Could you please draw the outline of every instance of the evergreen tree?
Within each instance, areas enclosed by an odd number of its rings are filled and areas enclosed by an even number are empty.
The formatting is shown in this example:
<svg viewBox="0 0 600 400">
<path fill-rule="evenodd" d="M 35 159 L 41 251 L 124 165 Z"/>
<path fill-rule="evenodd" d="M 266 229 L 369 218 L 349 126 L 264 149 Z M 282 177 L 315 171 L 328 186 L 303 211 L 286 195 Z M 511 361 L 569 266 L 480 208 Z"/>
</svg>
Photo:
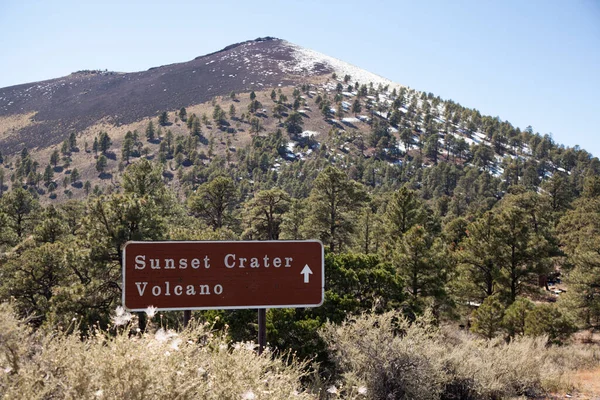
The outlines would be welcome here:
<svg viewBox="0 0 600 400">
<path fill-rule="evenodd" d="M 522 297 L 518 297 L 506 310 L 503 320 L 503 327 L 507 330 L 509 337 L 521 336 L 525 334 L 526 319 L 528 315 L 535 307 L 534 303 L 527 299 Z"/>
<path fill-rule="evenodd" d="M 168 113 L 165 111 L 161 113 L 159 117 L 159 125 L 164 126 L 166 126 L 167 125 L 169 121 L 168 120 Z"/>
<path fill-rule="evenodd" d="M 187 127 L 191 132 L 192 128 L 194 122 L 197 117 L 193 112 L 188 119 L 186 123 Z M 200 121 L 197 123 L 200 124 Z"/>
<path fill-rule="evenodd" d="M 545 238 L 540 234 L 535 232 L 530 225 L 526 213 L 522 208 L 510 207 L 502 212 L 500 216 L 501 221 L 498 240 L 499 246 L 496 251 L 499 256 L 497 261 L 501 266 L 501 275 L 499 280 L 508 291 L 509 304 L 513 302 L 521 291 L 528 277 L 536 272 L 538 266 L 548 255 L 548 244 Z"/>
<path fill-rule="evenodd" d="M 220 229 L 226 226 L 230 217 L 230 209 L 235 201 L 235 187 L 232 178 L 220 176 L 211 181 L 200 186 L 197 191 L 188 201 L 190 211 L 196 216 L 200 218 L 214 230 Z"/>
<path fill-rule="evenodd" d="M 474 332 L 479 334 L 488 339 L 494 338 L 499 332 L 501 328 L 504 315 L 504 306 L 497 296 L 488 296 L 477 310 L 473 312 L 473 321 L 471 329 Z"/>
<path fill-rule="evenodd" d="M 315 181 L 308 201 L 310 206 L 310 212 L 304 228 L 310 236 L 320 239 L 333 252 L 341 250 L 342 246 L 349 244 L 351 235 L 355 229 L 355 211 L 358 211 L 367 198 L 366 190 L 360 184 L 347 178 L 344 172 L 330 165 L 321 172 Z"/>
<path fill-rule="evenodd" d="M 50 157 L 50 163 L 56 168 L 58 163 L 60 159 L 60 155 L 58 150 L 56 148 L 52 153 Z"/>
<path fill-rule="evenodd" d="M 248 107 L 248 111 L 250 114 L 254 114 L 255 113 L 260 109 L 262 108 L 262 104 L 257 100 L 253 100 L 249 103 Z"/>
<path fill-rule="evenodd" d="M 179 111 L 179 117 L 182 121 L 186 121 L 187 113 L 187 112 L 185 108 L 186 107 L 182 107 Z"/>
<path fill-rule="evenodd" d="M 415 192 L 404 187 L 394 192 L 388 204 L 384 217 L 388 238 L 392 241 L 398 241 L 410 228 L 416 224 L 424 224 L 425 222 L 421 209 L 421 205 Z"/>
<path fill-rule="evenodd" d="M 190 133 L 195 136 L 201 136 L 202 132 L 201 130 L 201 126 L 200 122 L 198 118 L 194 118 L 192 125 L 191 131 Z"/>
<path fill-rule="evenodd" d="M 106 132 L 101 132 L 99 136 L 99 150 L 104 154 L 106 154 L 112 144 L 112 142 L 109 136 Z"/>
<path fill-rule="evenodd" d="M 52 181 L 54 176 L 54 172 L 51 166 L 48 164 L 45 169 L 44 171 L 43 178 L 45 185 L 48 186 Z"/>
<path fill-rule="evenodd" d="M 220 126 L 224 122 L 226 117 L 225 113 L 220 106 L 218 104 L 214 106 L 213 113 L 213 119 L 216 124 Z"/>
<path fill-rule="evenodd" d="M 71 173 L 70 176 L 70 178 L 71 184 L 75 184 L 79 181 L 80 177 L 80 176 L 79 172 L 77 168 L 74 168 Z"/>
<path fill-rule="evenodd" d="M 19 241 L 33 230 L 37 210 L 39 209 L 39 205 L 37 201 L 30 192 L 16 186 L 15 188 L 3 196 L 0 200 L 0 210 L 7 218 L 8 222 L 6 228 L 14 234 Z"/>
<path fill-rule="evenodd" d="M 491 212 L 487 212 L 469 225 L 466 230 L 467 237 L 460 242 L 457 255 L 460 266 L 460 280 L 454 283 L 462 288 L 461 294 L 472 299 L 482 300 L 496 293 L 497 289 L 497 282 L 501 273 L 498 261 L 500 244 L 498 239 L 499 223 L 497 216 Z"/>
<path fill-rule="evenodd" d="M 150 120 L 147 125 L 145 132 L 145 135 L 148 141 L 151 142 L 155 140 L 155 131 L 154 126 L 152 121 Z"/>
<path fill-rule="evenodd" d="M 428 138 L 424 148 L 425 152 L 425 155 L 433 161 L 434 165 L 437 165 L 438 161 L 439 145 L 438 135 L 436 134 L 431 134 Z"/>
<path fill-rule="evenodd" d="M 540 304 L 529 312 L 525 320 L 525 326 L 524 330 L 526 335 L 531 336 L 547 336 L 551 343 L 559 344 L 564 342 L 576 329 L 572 322 L 560 312 L 556 306 L 551 304 Z"/>
<path fill-rule="evenodd" d="M 290 201 L 289 195 L 281 189 L 276 188 L 262 191 L 256 193 L 253 199 L 249 201 L 246 207 L 246 222 L 247 228 L 244 236 L 249 237 L 255 240 L 278 240 L 280 233 L 280 226 L 282 222 L 282 215 L 287 211 Z"/>
<path fill-rule="evenodd" d="M 291 112 L 285 122 L 285 125 L 288 133 L 293 134 L 298 134 L 302 132 L 302 127 L 304 122 L 302 116 L 297 112 Z"/>
<path fill-rule="evenodd" d="M 303 239 L 302 230 L 302 226 L 306 218 L 307 207 L 303 201 L 298 199 L 291 199 L 289 209 L 283 214 L 280 229 L 280 238 L 283 240 L 298 240 Z"/>
<path fill-rule="evenodd" d="M 132 138 L 130 137 L 126 137 L 123 142 L 122 147 L 122 159 L 128 164 L 129 164 L 130 158 L 133 152 L 134 148 L 134 142 Z"/>
<path fill-rule="evenodd" d="M 439 244 L 434 239 L 432 235 L 427 232 L 423 226 L 415 225 L 407 231 L 403 237 L 399 247 L 398 253 L 395 258 L 398 268 L 400 276 L 405 284 L 406 290 L 409 296 L 409 306 L 412 312 L 419 313 L 423 311 L 424 304 L 423 300 L 427 297 L 440 297 L 443 289 L 444 282 L 442 274 L 441 262 L 438 258 L 441 250 Z"/>
<path fill-rule="evenodd" d="M 599 212 L 592 213 L 583 211 L 595 209 L 600 210 L 600 201 L 596 199 L 583 201 L 578 208 L 567 213 L 562 219 L 558 228 L 567 245 L 565 249 L 569 252 L 573 265 L 572 271 L 568 271 L 565 281 L 569 286 L 569 290 L 561 298 L 561 304 L 566 311 L 571 314 L 574 320 L 584 328 L 600 326 L 600 237 Z M 590 202 L 596 203 L 591 207 Z"/>
<path fill-rule="evenodd" d="M 273 113 L 274 111 L 274 115 L 273 116 L 278 119 L 278 123 L 281 123 L 281 118 L 282 120 L 283 115 L 286 111 L 286 107 L 281 104 L 278 103 L 274 106 Z"/>
<path fill-rule="evenodd" d="M 72 132 L 69 137 L 69 145 L 70 151 L 76 151 L 77 147 L 76 133 Z"/>
<path fill-rule="evenodd" d="M 96 165 L 96 170 L 101 174 L 103 174 L 105 171 L 108 164 L 107 159 L 104 155 L 100 155 L 97 160 Z"/>
<path fill-rule="evenodd" d="M 68 140 L 64 140 L 61 147 L 61 154 L 66 157 L 70 155 L 70 149 L 69 142 Z"/>
<path fill-rule="evenodd" d="M 570 205 L 573 195 L 571 188 L 563 174 L 559 172 L 555 172 L 550 179 L 543 182 L 542 187 L 551 199 L 551 204 L 553 211 L 558 212 L 565 211 Z"/>
</svg>

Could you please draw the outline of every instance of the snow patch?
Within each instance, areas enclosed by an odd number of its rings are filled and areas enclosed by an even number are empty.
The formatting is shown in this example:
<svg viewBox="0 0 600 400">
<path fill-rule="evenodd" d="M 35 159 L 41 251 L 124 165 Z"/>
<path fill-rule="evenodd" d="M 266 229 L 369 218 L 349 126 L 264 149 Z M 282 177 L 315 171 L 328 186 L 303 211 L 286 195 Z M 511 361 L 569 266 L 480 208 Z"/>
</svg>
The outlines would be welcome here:
<svg viewBox="0 0 600 400">
<path fill-rule="evenodd" d="M 293 56 L 295 60 L 288 62 L 281 62 L 280 67 L 286 72 L 296 73 L 309 72 L 314 72 L 318 64 L 327 65 L 340 77 L 347 75 L 351 75 L 351 81 L 366 84 L 371 82 L 375 85 L 380 84 L 384 86 L 389 85 L 391 91 L 395 88 L 399 89 L 403 86 L 393 82 L 390 80 L 343 61 L 312 50 L 301 47 L 283 40 L 285 45 L 293 50 Z"/>
</svg>

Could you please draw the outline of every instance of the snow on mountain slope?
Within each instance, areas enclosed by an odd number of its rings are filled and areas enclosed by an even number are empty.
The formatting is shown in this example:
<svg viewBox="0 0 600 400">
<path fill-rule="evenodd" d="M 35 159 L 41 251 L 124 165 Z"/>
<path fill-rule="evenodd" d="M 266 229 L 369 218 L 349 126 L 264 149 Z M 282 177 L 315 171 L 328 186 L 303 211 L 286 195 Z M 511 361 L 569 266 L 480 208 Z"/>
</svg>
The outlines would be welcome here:
<svg viewBox="0 0 600 400">
<path fill-rule="evenodd" d="M 340 79 L 349 74 L 352 82 L 357 81 L 362 84 L 367 84 L 371 82 L 375 85 L 381 84 L 383 86 L 389 85 L 390 89 L 399 88 L 403 86 L 380 76 L 348 63 L 313 50 L 302 47 L 286 41 L 282 41 L 283 44 L 293 50 L 292 54 L 294 61 L 282 62 L 279 67 L 288 73 L 299 74 L 305 71 L 311 73 L 317 68 L 325 65 L 332 69 L 337 74 Z"/>
</svg>

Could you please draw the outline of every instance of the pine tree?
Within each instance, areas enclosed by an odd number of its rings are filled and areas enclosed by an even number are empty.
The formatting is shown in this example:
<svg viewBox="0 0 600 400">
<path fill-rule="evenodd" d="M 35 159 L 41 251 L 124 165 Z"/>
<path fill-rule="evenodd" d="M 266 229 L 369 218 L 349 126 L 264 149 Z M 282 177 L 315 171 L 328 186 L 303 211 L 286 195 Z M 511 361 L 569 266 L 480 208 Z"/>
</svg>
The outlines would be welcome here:
<svg viewBox="0 0 600 400">
<path fill-rule="evenodd" d="M 43 176 L 43 179 L 46 186 L 48 186 L 52 181 L 54 176 L 54 172 L 51 166 L 48 164 L 45 169 Z"/>
<path fill-rule="evenodd" d="M 487 212 L 469 225 L 466 230 L 467 237 L 460 242 L 457 255 L 460 266 L 460 281 L 456 284 L 461 287 L 462 296 L 467 296 L 467 300 L 477 299 L 482 300 L 496 293 L 498 280 L 501 274 L 498 251 L 501 246 L 498 239 L 500 222 L 495 214 L 491 212 Z"/>
<path fill-rule="evenodd" d="M 302 226 L 306 218 L 307 207 L 303 201 L 298 199 L 291 199 L 290 205 L 288 211 L 283 214 L 280 229 L 281 230 L 280 237 L 283 240 L 298 240 L 303 239 L 302 230 Z"/>
<path fill-rule="evenodd" d="M 525 326 L 524 330 L 526 335 L 531 336 L 548 336 L 550 343 L 559 344 L 563 343 L 570 335 L 576 331 L 576 328 L 570 320 L 560 312 L 556 306 L 551 304 L 540 304 L 529 312 L 525 320 Z"/>
<path fill-rule="evenodd" d="M 442 293 L 444 282 L 442 274 L 441 262 L 439 258 L 441 250 L 439 245 L 423 226 L 415 225 L 408 230 L 402 238 L 395 260 L 400 276 L 405 283 L 406 290 L 409 295 L 409 306 L 414 313 L 422 313 L 424 305 L 423 299 L 427 297 L 439 297 Z"/>
<path fill-rule="evenodd" d="M 572 261 L 574 265 L 573 269 L 565 276 L 565 281 L 568 285 L 569 289 L 566 293 L 562 295 L 560 302 L 564 309 L 572 315 L 574 320 L 583 328 L 596 327 L 600 327 L 600 240 L 598 234 L 591 234 L 591 230 L 589 226 L 584 230 L 577 232 L 582 236 L 577 247 L 573 252 Z"/>
<path fill-rule="evenodd" d="M 293 134 L 298 134 L 302 132 L 303 120 L 302 116 L 297 112 L 291 112 L 285 122 L 285 125 L 288 133 Z"/>
<path fill-rule="evenodd" d="M 186 121 L 187 113 L 187 112 L 185 108 L 186 107 L 182 107 L 179 111 L 179 117 L 182 121 Z"/>
<path fill-rule="evenodd" d="M 352 106 L 352 112 L 353 112 L 355 116 L 359 113 L 361 112 L 362 108 L 361 104 L 359 100 L 360 99 L 355 99 Z"/>
<path fill-rule="evenodd" d="M 535 308 L 534 303 L 527 299 L 522 297 L 518 297 L 506 310 L 503 320 L 503 327 L 507 330 L 509 337 L 521 336 L 525 334 L 525 327 L 527 315 Z"/>
<path fill-rule="evenodd" d="M 79 181 L 80 177 L 80 176 L 79 172 L 77 168 L 74 168 L 71 173 L 70 176 L 70 180 L 71 184 L 75 184 Z"/>
<path fill-rule="evenodd" d="M 106 154 L 112 144 L 112 142 L 109 136 L 106 132 L 101 132 L 99 136 L 100 136 L 99 141 L 99 150 L 104 154 Z"/>
<path fill-rule="evenodd" d="M 159 117 L 159 125 L 164 126 L 166 126 L 167 125 L 169 121 L 168 120 L 168 113 L 165 111 L 161 113 Z"/>
<path fill-rule="evenodd" d="M 101 174 L 103 174 L 105 172 L 107 165 L 108 164 L 107 159 L 104 155 L 100 155 L 97 160 L 96 165 L 96 170 Z"/>
<path fill-rule="evenodd" d="M 58 163 L 60 159 L 60 155 L 58 150 L 56 148 L 52 153 L 50 157 L 50 163 L 56 168 Z"/>
<path fill-rule="evenodd" d="M 197 120 L 197 116 L 193 113 L 192 113 L 189 118 L 188 118 L 186 123 L 187 127 L 191 132 L 192 129 L 193 123 L 196 118 Z"/>
<path fill-rule="evenodd" d="M 332 166 L 328 167 L 322 171 L 314 182 L 308 202 L 310 206 L 310 212 L 304 228 L 312 237 L 319 238 L 332 252 L 341 251 L 342 246 L 347 245 L 350 240 L 350 236 L 355 230 L 355 212 L 359 210 L 367 198 L 366 190 L 358 183 L 347 178 L 344 172 Z"/>
<path fill-rule="evenodd" d="M 154 126 L 152 121 L 149 121 L 146 128 L 145 133 L 145 135 L 148 141 L 151 142 L 155 140 L 155 131 Z"/>
<path fill-rule="evenodd" d="M 76 151 L 77 147 L 76 133 L 72 132 L 69 137 L 69 145 L 70 151 Z"/>
<path fill-rule="evenodd" d="M 392 241 L 400 240 L 409 229 L 416 224 L 424 224 L 425 222 L 421 209 L 421 205 L 415 192 L 403 186 L 393 194 L 387 206 L 386 212 L 384 216 L 388 238 Z"/>
<path fill-rule="evenodd" d="M 499 332 L 502 326 L 502 322 L 504 317 L 504 306 L 498 298 L 498 296 L 488 296 L 477 310 L 473 312 L 473 321 L 471 329 L 474 332 L 479 334 L 488 339 L 494 338 Z"/>
<path fill-rule="evenodd" d="M 247 225 L 245 236 L 250 237 L 254 240 L 278 240 L 280 233 L 280 226 L 282 222 L 282 214 L 286 212 L 289 206 L 290 200 L 290 196 L 284 191 L 277 188 L 268 190 L 260 191 L 247 203 L 245 220 Z"/>
<path fill-rule="evenodd" d="M 201 130 L 201 126 L 200 122 L 198 118 L 195 118 L 192 124 L 191 132 L 191 135 L 197 136 L 201 136 L 202 132 Z"/>
<path fill-rule="evenodd" d="M 228 177 L 217 177 L 208 183 L 201 185 L 193 196 L 188 201 L 190 211 L 196 216 L 203 220 L 215 230 L 222 228 L 228 224 L 230 209 L 235 200 L 235 188 L 233 180 Z"/>
<path fill-rule="evenodd" d="M 132 138 L 130 137 L 126 137 L 123 142 L 122 147 L 122 159 L 128 164 L 129 164 L 130 158 L 133 152 L 134 146 L 134 142 Z"/>
<path fill-rule="evenodd" d="M 25 190 L 20 187 L 15 187 L 0 199 L 0 211 L 6 215 L 8 222 L 6 228 L 11 231 L 18 240 L 23 238 L 32 231 L 35 224 L 36 215 L 40 205 L 30 192 Z"/>
</svg>

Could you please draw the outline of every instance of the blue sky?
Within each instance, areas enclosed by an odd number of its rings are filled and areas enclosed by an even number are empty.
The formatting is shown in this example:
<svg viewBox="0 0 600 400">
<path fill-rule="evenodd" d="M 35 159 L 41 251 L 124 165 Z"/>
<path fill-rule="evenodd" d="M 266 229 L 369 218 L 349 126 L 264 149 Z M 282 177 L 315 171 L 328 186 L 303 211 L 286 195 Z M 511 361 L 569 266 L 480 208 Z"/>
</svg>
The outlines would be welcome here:
<svg viewBox="0 0 600 400">
<path fill-rule="evenodd" d="M 0 42 L 2 53 L 0 64 L 0 87 L 63 76 L 80 69 L 103 69 L 131 72 L 171 63 L 186 61 L 233 43 L 268 35 L 278 37 L 343 60 L 415 89 L 427 91 L 508 121 L 521 128 L 531 125 L 542 134 L 551 133 L 555 141 L 570 146 L 578 145 L 597 156 L 600 152 L 600 0 L 541 1 L 536 0 L 518 1 L 341 1 L 289 0 L 284 2 L 212 1 L 69 1 L 0 0 Z"/>
</svg>

